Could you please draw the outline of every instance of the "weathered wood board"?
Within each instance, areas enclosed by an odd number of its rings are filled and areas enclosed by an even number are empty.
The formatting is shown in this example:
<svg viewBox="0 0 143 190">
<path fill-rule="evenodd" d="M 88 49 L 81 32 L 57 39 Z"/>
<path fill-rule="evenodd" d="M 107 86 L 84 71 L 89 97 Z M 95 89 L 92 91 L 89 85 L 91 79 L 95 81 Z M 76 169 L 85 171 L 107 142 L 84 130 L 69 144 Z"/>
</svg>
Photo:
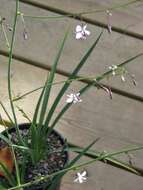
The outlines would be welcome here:
<svg viewBox="0 0 143 190">
<path fill-rule="evenodd" d="M 122 190 L 120 189 L 127 190 L 134 190 L 134 189 L 138 190 L 142 190 L 142 186 L 143 182 L 142 178 L 138 177 L 137 178 L 133 175 L 123 171 L 119 169 L 118 170 L 115 168 L 109 165 L 101 163 L 102 162 L 98 162 L 95 164 L 93 164 L 84 168 L 83 169 L 86 169 L 88 173 L 88 175 L 87 182 L 86 182 L 82 184 L 75 183 L 74 184 L 73 179 L 75 179 L 75 175 L 76 171 L 68 173 L 64 178 L 62 183 L 61 190 Z M 85 156 L 80 162 L 84 162 L 88 160 Z M 82 171 L 82 169 L 81 170 L 78 171 Z"/>
<path fill-rule="evenodd" d="M 70 73 L 80 60 L 84 54 L 98 36 L 101 30 L 101 28 L 92 25 L 88 25 L 88 27 L 91 32 L 91 36 L 85 41 L 79 41 L 75 40 L 75 35 L 74 31 L 76 25 L 80 23 L 80 22 L 69 18 L 65 18 L 60 20 L 34 20 L 26 18 L 25 20 L 28 32 L 28 40 L 26 41 L 23 40 L 23 25 L 21 20 L 19 17 L 17 31 L 16 44 L 14 49 L 14 53 L 30 60 L 33 60 L 36 64 L 48 66 L 52 65 L 55 56 L 57 52 L 59 42 L 60 42 L 68 26 L 70 25 L 71 29 L 68 40 L 67 40 L 63 54 L 60 60 L 59 69 L 65 72 Z M 86 76 L 96 76 L 108 69 L 109 66 L 113 64 L 118 64 L 124 61 L 137 54 L 142 52 L 143 47 L 143 43 L 142 41 L 113 32 L 110 36 L 106 30 L 104 33 L 97 47 L 92 54 L 84 67 L 79 74 Z M 128 93 L 142 97 L 143 93 L 142 64 L 142 56 L 128 66 L 127 67 L 131 73 L 135 74 L 138 84 L 135 88 L 129 78 L 126 83 L 124 85 L 118 77 L 113 80 L 103 82 Z M 6 22 L 11 25 L 12 21 L 12 16 L 14 13 L 14 9 L 15 5 L 14 1 L 1 0 L 2 3 L 0 8 L 1 12 L 1 16 L 6 17 Z M 34 7 L 21 3 L 20 5 L 20 9 L 24 14 L 37 15 L 55 15 L 57 14 Z M 0 49 L 2 50 L 6 50 L 4 39 L 2 35 Z"/>
<path fill-rule="evenodd" d="M 91 90 L 87 95 L 83 97 L 83 103 L 75 105 L 62 119 L 56 129 L 66 136 L 72 143 L 84 146 L 91 142 L 94 138 L 101 137 L 101 139 L 94 148 L 104 150 L 118 150 L 130 144 L 134 144 L 142 142 L 141 140 L 142 132 L 140 134 L 142 106 L 138 102 L 130 101 L 126 98 L 120 98 L 116 94 L 112 103 L 104 94 L 104 92 L 100 91 L 96 94 L 96 90 Z M 140 177 L 130 173 L 98 161 L 97 163 L 84 168 L 88 171 L 88 179 L 86 183 L 80 185 L 73 182 L 76 171 L 68 173 L 64 178 L 62 182 L 61 190 L 71 190 L 82 189 L 88 190 L 95 189 L 118 190 L 122 189 L 127 190 L 131 189 L 142 190 L 143 182 L 142 177 Z M 22 93 L 42 85 L 42 84 L 46 77 L 47 71 L 14 60 L 12 68 L 12 84 L 15 95 Z M 0 83 L 1 89 L 0 94 L 1 100 L 9 111 L 10 111 L 8 102 L 6 78 L 7 74 L 7 58 L 0 56 L 1 63 L 0 66 Z M 34 109 L 36 100 L 39 93 L 35 93 L 16 103 L 18 105 L 31 117 Z M 134 159 L 135 163 L 142 165 L 142 159 L 143 155 L 141 150 L 140 152 L 136 153 Z M 26 121 L 21 114 L 17 112 L 19 122 L 26 122 Z M 57 93 L 59 86 L 52 91 L 52 98 L 51 102 Z M 61 75 L 56 75 L 56 80 L 62 80 L 64 79 Z M 77 90 L 83 84 L 79 83 L 74 85 Z M 84 162 L 88 159 L 84 157 L 84 158 L 80 160 L 80 163 Z M 128 103 L 130 113 L 126 112 L 127 108 L 126 107 Z M 2 117 L 6 119 L 6 117 L 1 110 Z M 139 115 L 135 112 L 140 110 Z M 136 123 L 136 130 L 134 130 L 134 126 Z M 122 110 L 118 107 L 122 106 Z M 112 182 L 112 181 L 114 181 L 114 186 Z"/>
<path fill-rule="evenodd" d="M 72 143 L 81 146 L 86 146 L 100 136 L 100 140 L 94 145 L 93 149 L 100 151 L 106 150 L 107 152 L 120 150 L 134 145 L 142 145 L 143 134 L 142 133 L 142 118 L 143 108 L 142 104 L 138 101 L 113 93 L 113 100 L 110 100 L 104 91 L 93 88 L 82 96 L 83 102 L 72 106 L 60 121 L 55 128 L 60 132 Z M 20 56 L 27 59 L 27 64 L 20 61 L 13 60 L 12 73 L 12 81 L 13 95 L 17 96 L 42 85 L 49 71 L 37 68 L 28 64 L 31 63 L 49 68 L 53 64 L 54 58 L 58 49 L 58 45 L 69 25 L 71 29 L 65 48 L 58 67 L 58 72 L 62 71 L 68 75 L 79 61 L 86 51 L 97 37 L 102 28 L 89 24 L 87 28 L 91 31 L 91 35 L 84 41 L 75 41 L 75 29 L 76 25 L 82 22 L 69 18 L 54 20 L 37 20 L 25 18 L 25 21 L 28 33 L 28 41 L 23 40 L 23 25 L 20 17 L 17 24 L 17 29 L 16 42 L 14 50 L 15 55 Z M 118 64 L 135 55 L 142 52 L 143 46 L 143 41 L 114 32 L 110 36 L 106 30 L 105 30 L 101 40 L 83 69 L 81 70 L 80 75 L 91 76 L 96 76 L 108 69 L 111 64 Z M 62 184 L 61 190 L 85 189 L 108 190 L 142 190 L 143 182 L 143 178 L 101 162 L 97 162 L 96 165 L 86 166 L 89 176 L 87 182 L 83 184 L 78 184 L 73 182 L 76 171 L 70 173 L 64 177 Z M 118 1 L 108 0 L 109 1 L 89 0 L 59 0 L 61 1 L 53 0 L 29 0 L 29 2 L 38 3 L 43 6 L 70 12 L 77 12 L 98 9 L 105 9 L 114 5 L 128 2 L 122 0 Z M 127 30 L 131 33 L 142 35 L 143 30 L 142 9 L 143 3 L 141 2 L 133 6 L 123 9 L 113 11 L 112 24 L 115 27 Z M 105 80 L 103 82 L 132 95 L 143 97 L 142 56 L 127 67 L 131 73 L 135 74 L 138 82 L 138 86 L 134 88 L 129 78 L 126 83 L 122 83 L 119 77 L 109 81 Z M 0 99 L 4 104 L 8 111 L 10 111 L 8 99 L 6 78 L 7 80 L 7 65 L 8 59 L 0 54 Z M 0 0 L 0 16 L 5 17 L 7 24 L 12 25 L 15 5 L 15 1 Z M 39 93 L 39 91 L 17 102 L 14 104 L 19 106 L 32 118 L 33 112 Z M 28 5 L 20 2 L 20 11 L 27 15 L 57 16 L 58 14 Z M 107 22 L 106 12 L 87 15 L 83 15 L 87 18 L 106 24 Z M 132 154 L 133 165 L 142 169 L 143 151 L 138 151 Z M 78 92 L 81 87 L 86 84 L 82 82 L 74 82 L 67 92 L 67 95 L 73 91 Z M 49 104 L 51 105 L 59 90 L 61 85 L 54 85 Z M 3 34 L 0 37 L 0 51 L 7 51 Z M 28 122 L 16 108 L 18 123 Z M 56 111 L 55 117 L 65 103 L 66 93 Z M 116 157 L 128 163 L 130 158 L 125 154 Z M 67 78 L 56 73 L 55 81 L 62 81 Z M 4 119 L 8 119 L 1 108 L 0 113 Z M 85 156 L 81 161 L 88 160 Z M 11 33 L 7 32 L 10 40 Z M 0 125 L 0 131 L 4 129 Z"/>
<path fill-rule="evenodd" d="M 60 12 L 73 13 L 88 12 L 93 11 L 104 10 L 104 11 L 91 14 L 87 14 L 83 15 L 84 17 L 92 20 L 93 22 L 107 24 L 107 19 L 106 10 L 112 7 L 116 7 L 127 3 L 132 1 L 126 0 L 98 0 L 59 0 L 30 0 L 21 0 L 24 2 L 30 3 L 44 7 L 48 9 L 55 9 L 55 11 Z M 143 19 L 142 21 L 143 13 L 142 11 L 143 7 L 143 1 L 141 0 L 140 1 L 122 8 L 121 7 L 112 11 L 113 15 L 111 19 L 111 21 L 112 25 L 120 30 L 121 29 L 127 31 L 132 34 L 132 33 L 139 34 L 141 37 L 143 33 Z"/>
<path fill-rule="evenodd" d="M 83 102 L 72 106 L 64 116 L 61 120 L 57 126 L 57 130 L 61 131 L 68 140 L 73 143 L 82 146 L 84 146 L 92 142 L 96 138 L 100 137 L 100 140 L 96 144 L 95 149 L 102 151 L 107 150 L 105 151 L 118 150 L 133 145 L 142 144 L 143 134 L 141 133 L 142 129 L 142 116 L 143 108 L 142 104 L 137 101 L 131 100 L 127 98 L 114 94 L 111 101 L 104 91 L 93 88 L 82 96 Z M 13 92 L 15 96 L 26 92 L 41 86 L 44 81 L 46 77 L 47 71 L 28 65 L 24 63 L 20 62 L 14 60 L 14 63 L 12 69 L 13 74 L 12 79 Z M 0 56 L 1 63 L 0 66 L 0 85 L 2 89 L 0 92 L 1 101 L 10 112 L 7 91 L 7 85 L 6 80 L 7 58 Z M 33 112 L 39 92 L 38 94 L 37 92 L 15 103 L 26 112 L 31 119 L 32 119 Z M 134 154 L 134 159 L 135 165 L 142 168 L 142 161 L 143 155 L 142 151 L 139 151 Z M 73 84 L 67 92 L 67 94 L 71 93 L 73 89 L 76 93 L 84 84 L 80 82 L 74 82 Z M 50 106 L 57 94 L 59 89 L 60 89 L 60 85 L 54 85 L 50 101 Z M 56 115 L 61 109 L 65 103 L 66 97 L 66 93 L 56 111 Z M 22 115 L 19 111 L 16 111 L 18 116 L 18 123 L 27 121 Z M 66 78 L 60 75 L 56 75 L 56 81 L 62 81 Z M 122 156 L 119 156 L 119 158 L 129 161 L 127 154 Z M 2 116 L 6 119 L 6 116 L 1 109 Z"/>
</svg>

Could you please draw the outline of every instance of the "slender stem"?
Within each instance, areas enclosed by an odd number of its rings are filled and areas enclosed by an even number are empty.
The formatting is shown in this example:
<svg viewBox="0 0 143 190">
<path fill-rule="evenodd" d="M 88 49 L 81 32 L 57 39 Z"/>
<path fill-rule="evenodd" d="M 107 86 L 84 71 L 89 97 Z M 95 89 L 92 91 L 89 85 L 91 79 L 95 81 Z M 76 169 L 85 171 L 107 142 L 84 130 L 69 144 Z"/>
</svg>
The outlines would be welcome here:
<svg viewBox="0 0 143 190">
<path fill-rule="evenodd" d="M 13 27 L 12 37 L 10 47 L 9 53 L 8 68 L 8 91 L 10 103 L 13 116 L 16 130 L 19 140 L 22 144 L 24 144 L 22 139 L 20 133 L 17 122 L 17 120 L 15 112 L 14 105 L 12 100 L 12 96 L 11 81 L 11 66 L 12 62 L 13 50 L 15 38 L 16 28 L 18 14 L 19 8 L 19 0 L 16 0 L 16 4 L 15 13 Z M 20 183 L 20 178 L 18 165 L 16 159 L 13 148 L 12 148 L 15 164 L 16 174 L 18 186 L 22 183 Z"/>
<path fill-rule="evenodd" d="M 35 19 L 56 19 L 65 18 L 67 16 L 68 18 L 69 15 L 64 16 L 66 15 L 56 16 L 39 16 L 25 15 L 23 13 L 23 17 Z"/>
<path fill-rule="evenodd" d="M 8 38 L 6 32 L 5 28 L 3 24 L 4 23 L 1 24 L 3 33 L 5 38 L 6 44 L 6 45 L 8 48 L 8 50 L 10 50 L 10 46 Z"/>
<path fill-rule="evenodd" d="M 13 156 L 15 168 L 16 173 L 16 177 L 18 185 L 21 185 L 20 180 L 20 175 L 19 168 L 16 157 L 13 146 L 11 146 Z"/>
<path fill-rule="evenodd" d="M 140 175 L 139 172 L 138 168 L 134 166 L 131 165 L 131 166 L 128 164 L 114 157 L 108 157 L 106 158 L 102 161 L 107 161 L 108 164 L 108 161 L 110 165 L 110 163 L 112 164 L 116 166 L 116 167 L 120 167 L 128 171 L 132 172 L 137 175 Z M 90 158 L 96 158 L 100 156 L 101 154 L 102 156 L 104 152 L 100 152 L 96 150 L 88 150 L 84 155 Z M 83 147 L 81 147 L 71 143 L 68 143 L 68 149 L 73 152 L 80 153 L 83 151 Z"/>
<path fill-rule="evenodd" d="M 22 13 L 20 14 L 23 14 L 23 17 L 26 17 L 34 19 L 58 19 L 66 17 L 78 17 L 84 15 L 96 13 L 106 12 L 104 11 L 109 10 L 113 10 L 121 8 L 124 8 L 132 4 L 134 4 L 138 2 L 143 1 L 143 0 L 132 0 L 134 1 L 130 1 L 124 4 L 121 4 L 110 7 L 108 7 L 105 9 L 106 8 L 101 9 L 97 9 L 90 11 L 85 11 L 77 13 L 71 13 L 58 16 L 40 16 L 26 15 Z"/>
<path fill-rule="evenodd" d="M 81 81 L 85 80 L 91 83 L 95 81 L 99 81 L 107 77 L 112 76 L 112 70 L 110 70 L 100 75 L 95 77 L 95 76 L 88 77 L 76 76 L 74 77 L 76 78 L 61 81 L 55 82 L 54 82 L 47 84 L 47 86 L 51 85 L 50 86 L 59 84 L 67 82 L 65 83 L 69 83 L 73 81 Z M 23 95 L 13 98 L 13 101 L 16 101 L 21 99 L 30 94 L 32 94 L 32 93 L 37 91 L 43 88 L 45 86 L 41 86 L 37 88 L 28 92 L 23 94 Z M 126 61 L 122 63 L 117 65 L 119 70 L 121 68 L 123 67 L 123 66 L 129 62 L 129 60 Z M 130 59 L 130 61 L 135 59 L 143 55 L 143 53 L 141 53 L 136 56 Z M 95 82 L 94 86 L 97 86 Z"/>
<path fill-rule="evenodd" d="M 93 80 L 97 78 L 94 76 L 90 76 L 92 77 L 77 77 L 73 79 L 65 80 L 60 81 L 47 84 L 47 86 L 51 86 L 61 84 L 67 82 L 65 83 L 69 83 L 73 81 L 77 81 L 88 80 Z M 13 98 L 13 101 L 16 101 L 21 99 L 30 94 L 32 94 L 32 93 L 37 91 L 43 88 L 45 86 L 41 86 L 37 88 L 32 90 L 25 93 L 20 96 L 16 97 Z"/>
<path fill-rule="evenodd" d="M 35 184 L 39 183 L 39 182 L 55 176 L 63 173 L 66 172 L 78 169 L 82 167 L 86 166 L 90 164 L 92 164 L 97 161 L 102 160 L 108 157 L 110 158 L 117 155 L 129 152 L 136 151 L 142 149 L 143 149 L 143 146 L 138 147 L 138 146 L 136 147 L 123 149 L 115 152 L 110 153 L 102 154 L 97 158 L 93 159 L 89 161 L 87 161 L 83 163 L 72 166 L 64 169 L 57 172 L 52 173 L 54 174 L 47 175 L 43 177 L 41 177 L 39 178 L 34 181 L 23 184 L 22 185 L 10 188 L 7 190 L 13 190 L 17 189 L 21 187 L 25 187 Z"/>
<path fill-rule="evenodd" d="M 81 88 L 79 92 L 81 96 L 84 92 L 85 92 L 90 88 L 93 86 L 97 86 L 97 85 L 99 86 L 97 82 L 99 82 L 103 79 L 108 76 L 112 73 L 112 70 L 110 70 L 108 71 L 103 73 L 102 75 L 98 76 L 92 81 L 82 88 Z M 71 107 L 72 103 L 68 104 L 66 104 L 58 114 L 54 120 L 50 127 L 50 131 L 51 131 L 59 120 L 67 110 Z M 121 67 L 137 58 L 138 57 L 142 55 L 143 55 L 143 54 L 138 54 L 137 56 L 133 57 L 118 65 L 117 64 L 117 68 Z"/>
<path fill-rule="evenodd" d="M 105 9 L 99 9 L 91 11 L 85 11 L 78 14 L 81 15 L 96 13 L 105 12 L 107 10 L 113 10 L 121 8 L 124 8 L 132 4 L 134 4 L 138 2 L 143 1 L 143 0 L 132 0 L 134 1 L 130 1 L 124 4 L 121 4 L 110 7 L 108 7 Z"/>
<path fill-rule="evenodd" d="M 13 124 L 14 124 L 12 119 L 10 115 L 6 109 L 3 103 L 0 101 L 0 104 L 7 117 L 8 117 L 9 121 L 5 122 L 9 125 L 8 126 L 10 125 L 11 126 L 13 126 Z"/>
<path fill-rule="evenodd" d="M 18 135 L 19 141 L 23 144 L 24 144 L 21 137 L 18 126 L 17 121 L 16 115 L 15 112 L 14 105 L 12 100 L 12 96 L 11 81 L 11 66 L 12 62 L 13 50 L 15 38 L 16 28 L 18 14 L 19 8 L 19 0 L 16 0 L 16 7 L 14 19 L 13 29 L 11 43 L 9 53 L 8 68 L 8 92 L 10 103 L 13 116 L 15 125 L 16 131 Z"/>
</svg>

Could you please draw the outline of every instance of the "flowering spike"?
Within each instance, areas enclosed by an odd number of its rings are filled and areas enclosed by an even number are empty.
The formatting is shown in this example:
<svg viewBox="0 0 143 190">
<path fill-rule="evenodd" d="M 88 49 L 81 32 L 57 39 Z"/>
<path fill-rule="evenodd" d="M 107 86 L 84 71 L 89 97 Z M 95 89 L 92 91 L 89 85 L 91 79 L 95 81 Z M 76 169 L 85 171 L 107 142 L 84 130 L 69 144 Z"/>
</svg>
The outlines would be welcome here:
<svg viewBox="0 0 143 190">
<path fill-rule="evenodd" d="M 109 96 L 111 100 L 113 98 L 111 88 L 108 87 L 108 88 L 104 86 L 102 87 L 105 91 L 105 93 L 106 91 Z"/>
<path fill-rule="evenodd" d="M 126 154 L 129 160 L 129 164 L 132 166 L 136 164 L 135 163 L 133 155 L 130 153 L 126 152 Z"/>
<path fill-rule="evenodd" d="M 111 88 L 105 86 L 97 82 L 96 81 L 97 87 L 98 87 L 102 89 L 109 95 L 110 99 L 112 99 L 112 93 Z"/>
<path fill-rule="evenodd" d="M 24 29 L 23 30 L 23 36 L 24 40 L 27 40 L 28 38 L 28 34 L 25 22 L 23 15 L 23 13 L 20 13 L 21 18 L 23 25 Z"/>
<path fill-rule="evenodd" d="M 135 77 L 132 73 L 130 76 L 135 87 L 136 85 L 137 87 L 137 80 L 136 82 Z"/>
<path fill-rule="evenodd" d="M 118 68 L 118 66 L 116 65 L 111 65 L 110 67 L 109 65 L 109 70 L 113 71 L 112 72 L 112 75 L 115 76 L 116 75 L 116 71 Z"/>
<path fill-rule="evenodd" d="M 24 40 L 27 40 L 28 38 L 28 34 L 26 28 L 24 28 L 23 32 L 23 36 Z"/>
<path fill-rule="evenodd" d="M 109 34 L 113 33 L 112 32 L 111 19 L 110 19 L 112 15 L 112 13 L 108 10 L 106 11 L 107 15 L 107 26 Z"/>
</svg>

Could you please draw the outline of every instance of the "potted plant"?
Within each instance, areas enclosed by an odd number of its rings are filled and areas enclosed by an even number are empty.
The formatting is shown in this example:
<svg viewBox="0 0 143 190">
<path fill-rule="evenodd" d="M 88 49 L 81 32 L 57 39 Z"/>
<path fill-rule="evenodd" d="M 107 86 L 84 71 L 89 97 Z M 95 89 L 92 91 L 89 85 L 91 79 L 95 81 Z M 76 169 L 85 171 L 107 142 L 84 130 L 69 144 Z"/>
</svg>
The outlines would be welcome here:
<svg viewBox="0 0 143 190">
<path fill-rule="evenodd" d="M 99 34 L 97 38 L 82 58 L 68 78 L 68 79 L 63 82 L 63 85 L 58 94 L 51 107 L 49 109 L 48 104 L 51 91 L 57 66 L 65 44 L 69 31 L 66 32 L 62 41 L 61 41 L 59 49 L 51 70 L 50 74 L 48 75 L 44 85 L 41 89 L 41 93 L 36 106 L 32 121 L 21 108 L 17 107 L 27 119 L 28 123 L 18 125 L 15 110 L 14 101 L 15 101 L 21 98 L 13 99 L 11 85 L 11 76 L 10 78 L 14 42 L 16 26 L 18 16 L 23 16 L 21 12 L 19 12 L 19 0 L 16 0 L 16 8 L 12 33 L 12 39 L 9 48 L 8 80 L 8 88 L 9 98 L 12 110 L 13 118 L 6 111 L 1 101 L 1 105 L 8 116 L 12 124 L 12 128 L 7 128 L 0 136 L 0 189 L 7 190 L 5 189 L 12 190 L 16 189 L 23 190 L 58 190 L 60 185 L 60 181 L 63 175 L 72 170 L 94 162 L 98 160 L 102 160 L 125 151 L 119 151 L 109 154 L 97 154 L 89 150 L 96 141 L 96 140 L 86 147 L 84 148 L 71 147 L 75 151 L 79 153 L 73 160 L 69 161 L 68 151 L 69 147 L 65 139 L 61 135 L 56 132 L 54 128 L 58 125 L 58 121 L 71 106 L 71 105 L 82 101 L 80 97 L 90 88 L 93 86 L 102 89 L 108 93 L 111 99 L 112 97 L 111 89 L 99 83 L 101 80 L 107 77 L 115 75 L 120 75 L 122 79 L 127 72 L 124 65 L 132 61 L 142 55 L 140 54 L 135 56 L 118 65 L 113 65 L 105 72 L 97 77 L 91 78 L 85 78 L 90 82 L 82 88 L 78 92 L 67 95 L 66 103 L 54 120 L 51 121 L 53 115 L 61 99 L 65 94 L 73 80 L 81 80 L 86 77 L 77 77 L 78 73 L 98 43 L 103 33 L 103 31 Z M 76 31 L 76 39 L 85 39 L 90 33 L 86 28 L 86 26 L 77 26 Z M 75 163 L 85 154 L 92 155 L 95 159 L 75 166 Z M 135 169 L 130 166 L 124 164 L 118 163 L 121 166 L 133 172 L 139 173 Z M 143 147 L 136 147 L 126 151 L 141 149 Z M 1 121 L 4 126 L 8 126 L 2 118 Z M 26 31 L 24 35 L 26 39 Z"/>
</svg>

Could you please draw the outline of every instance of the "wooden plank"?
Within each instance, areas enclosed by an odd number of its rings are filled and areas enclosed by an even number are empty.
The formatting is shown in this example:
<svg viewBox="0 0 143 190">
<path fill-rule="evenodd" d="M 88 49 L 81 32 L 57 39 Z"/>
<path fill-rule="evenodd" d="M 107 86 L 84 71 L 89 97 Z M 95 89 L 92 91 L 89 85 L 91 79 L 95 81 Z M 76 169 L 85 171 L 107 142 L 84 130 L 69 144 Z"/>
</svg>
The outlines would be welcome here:
<svg viewBox="0 0 143 190">
<path fill-rule="evenodd" d="M 103 96 L 102 92 L 98 91 L 97 98 L 95 95 L 94 89 L 93 91 L 88 92 L 87 99 L 85 95 L 83 104 L 75 105 L 65 116 L 61 121 L 57 127 L 58 130 L 68 138 L 72 142 L 84 146 L 91 142 L 94 139 L 100 136 L 102 140 L 96 144 L 95 148 L 102 150 L 106 149 L 111 150 L 115 150 L 121 148 L 130 144 L 142 142 L 142 139 L 137 139 L 142 135 L 140 127 L 142 122 L 141 119 L 141 110 L 140 110 L 138 118 L 136 111 L 143 108 L 139 103 L 134 101 L 130 101 L 125 98 L 121 98 L 116 95 L 114 101 L 110 102 L 108 99 Z M 86 168 L 89 174 L 88 181 L 82 185 L 77 184 L 73 182 L 75 172 L 70 173 L 64 177 L 61 188 L 63 190 L 70 189 L 68 190 L 84 189 L 88 189 L 90 190 L 92 186 L 96 186 L 96 188 L 102 189 L 112 190 L 113 187 L 115 190 L 119 190 L 122 186 L 122 189 L 127 190 L 131 189 L 133 186 L 133 189 L 141 190 L 143 181 L 141 177 L 132 174 L 105 164 L 98 161 L 96 165 L 92 165 Z M 41 85 L 46 77 L 47 71 L 42 70 L 32 66 L 14 60 L 14 63 L 12 67 L 12 86 L 13 86 L 15 95 L 37 87 Z M 0 85 L 2 88 L 0 95 L 1 99 L 8 110 L 9 110 L 9 107 L 6 90 L 7 86 L 6 82 L 7 70 L 7 59 L 1 55 L 0 74 Z M 16 104 L 22 107 L 27 114 L 31 117 L 34 108 L 38 93 L 36 93 L 22 100 Z M 142 164 L 142 157 L 143 155 L 141 151 L 139 154 L 135 154 L 136 156 L 134 159 L 135 162 L 137 158 L 136 164 Z M 139 133 L 136 138 L 133 130 L 134 126 L 131 115 L 134 115 L 134 117 L 137 121 L 136 131 Z M 59 86 L 57 86 L 52 93 L 52 100 L 50 100 L 50 104 L 52 102 L 57 93 Z M 21 114 L 17 112 L 19 122 L 24 122 L 26 121 Z M 83 84 L 78 82 L 78 84 L 74 84 L 74 88 L 78 89 Z M 56 80 L 62 80 L 65 78 L 57 74 Z M 130 110 L 130 118 L 126 111 Z M 81 162 L 87 160 L 86 158 L 82 158 Z M 111 180 L 114 181 L 114 188 L 112 185 Z M 1 113 L 5 119 L 6 117 L 1 111 Z M 123 110 L 118 109 L 121 105 Z M 116 125 L 115 129 L 115 121 L 113 120 L 117 120 Z M 95 125 L 96 122 L 99 125 Z M 64 102 L 62 100 L 62 105 Z M 98 113 L 101 112 L 101 115 Z M 101 120 L 99 123 L 99 119 Z"/>
<path fill-rule="evenodd" d="M 89 91 L 82 98 L 84 102 L 75 105 L 65 114 L 58 124 L 57 129 L 67 138 L 69 142 L 76 144 L 80 146 L 84 146 L 92 142 L 96 138 L 100 137 L 100 140 L 96 144 L 95 148 L 101 152 L 105 150 L 108 151 L 118 150 L 133 145 L 142 144 L 143 133 L 142 132 L 142 117 L 143 107 L 138 101 L 134 101 L 124 97 L 114 94 L 112 102 L 104 91 L 100 90 L 96 91 L 94 88 Z M 13 91 L 15 95 L 24 93 L 37 87 L 41 86 L 45 79 L 47 74 L 47 71 L 16 61 L 15 60 L 12 68 L 13 74 L 12 81 Z M 6 109 L 10 111 L 7 92 L 7 85 L 6 80 L 7 60 L 4 56 L 0 56 L 1 61 L 0 68 L 0 85 L 2 89 L 0 92 L 1 101 L 2 101 L 6 108 Z M 37 98 L 39 93 L 37 92 L 15 103 L 19 106 L 32 118 L 33 113 Z M 142 168 L 143 151 L 138 151 L 133 154 L 133 160 L 136 166 Z M 77 91 L 85 84 L 79 82 L 74 82 L 70 88 L 67 93 L 68 95 L 72 90 Z M 51 104 L 56 96 L 61 85 L 55 85 L 51 94 L 50 103 Z M 55 116 L 60 111 L 64 104 L 65 106 L 66 94 L 62 100 L 56 111 Z M 24 122 L 28 121 L 17 111 L 16 111 L 18 118 L 18 123 Z M 127 155 L 118 156 L 118 158 L 122 159 L 128 163 L 129 159 Z M 56 75 L 56 81 L 62 81 L 66 78 L 60 75 Z M 1 112 L 0 112 L 4 119 L 7 118 L 1 108 Z"/>
<path fill-rule="evenodd" d="M 19 17 L 16 41 L 14 52 L 17 55 L 27 59 L 28 60 L 32 60 L 35 64 L 47 66 L 48 67 L 52 65 L 55 56 L 57 52 L 58 43 L 62 38 L 66 30 L 69 25 L 71 26 L 71 32 L 67 41 L 66 46 L 59 64 L 58 69 L 64 72 L 70 73 L 77 64 L 81 58 L 97 37 L 101 29 L 92 25 L 88 25 L 88 27 L 91 32 L 91 36 L 85 41 L 76 41 L 74 31 L 76 25 L 80 23 L 72 19 L 68 18 L 61 20 L 34 21 L 30 19 L 26 19 L 26 24 L 28 31 L 29 39 L 26 41 L 24 41 L 22 36 L 23 30 L 23 26 Z M 108 69 L 109 66 L 113 64 L 118 64 L 135 55 L 142 52 L 143 46 L 143 42 L 139 40 L 119 34 L 115 32 L 110 36 L 107 31 L 105 31 L 100 42 L 94 52 L 90 57 L 83 69 L 81 70 L 80 74 L 86 76 L 96 76 Z M 143 85 L 142 72 L 142 58 L 138 58 L 138 59 L 128 66 L 127 67 L 131 73 L 135 74 L 139 85 L 135 88 L 129 78 L 125 84 L 121 82 L 120 78 L 114 80 L 108 81 L 104 80 L 105 84 L 108 84 L 123 91 L 123 92 L 142 97 L 143 92 L 142 83 Z M 12 16 L 14 13 L 14 1 L 1 0 L 2 3 L 0 8 L 1 12 L 1 16 L 6 18 L 7 22 L 11 25 L 12 21 Z M 20 5 L 20 9 L 24 14 L 39 15 L 56 15 L 56 14 L 37 8 L 21 3 Z M 4 39 L 2 37 L 0 50 L 6 50 Z"/>
<path fill-rule="evenodd" d="M 116 7 L 122 5 L 124 5 L 132 1 L 127 0 L 115 0 L 102 1 L 98 0 L 78 0 L 80 1 L 72 0 L 60 0 L 62 1 L 55 0 L 49 1 L 51 0 L 21 0 L 24 2 L 39 6 L 44 7 L 50 10 L 55 10 L 56 12 L 71 13 L 79 13 L 83 12 L 98 11 L 94 13 L 82 15 L 85 19 L 88 19 L 97 24 L 101 24 L 106 25 L 107 23 L 107 19 L 106 10 L 112 7 Z M 114 29 L 117 30 L 121 31 L 123 30 L 127 31 L 131 34 L 139 34 L 139 36 L 142 36 L 143 30 L 143 19 L 142 21 L 143 11 L 142 13 L 143 2 L 141 1 L 140 1 L 133 4 L 113 10 L 112 24 Z M 102 10 L 101 12 L 99 11 Z"/>
<path fill-rule="evenodd" d="M 93 164 L 78 171 L 83 171 L 81 170 L 86 169 L 88 173 L 88 175 L 87 182 L 86 182 L 82 184 L 74 183 L 73 180 L 77 171 L 74 171 L 69 173 L 65 176 L 61 185 L 61 190 L 92 190 L 96 189 L 103 190 L 122 190 L 120 189 L 127 190 L 131 190 L 135 189 L 138 190 L 142 190 L 142 187 L 143 181 L 141 177 L 137 177 L 132 174 L 130 174 L 127 172 L 123 172 L 122 170 L 118 169 L 118 170 L 115 168 L 106 164 L 100 163 L 102 162 L 98 162 L 95 164 Z M 88 160 L 85 156 L 84 158 L 82 158 L 80 162 L 84 162 Z M 113 183 L 114 180 L 114 185 Z"/>
</svg>

